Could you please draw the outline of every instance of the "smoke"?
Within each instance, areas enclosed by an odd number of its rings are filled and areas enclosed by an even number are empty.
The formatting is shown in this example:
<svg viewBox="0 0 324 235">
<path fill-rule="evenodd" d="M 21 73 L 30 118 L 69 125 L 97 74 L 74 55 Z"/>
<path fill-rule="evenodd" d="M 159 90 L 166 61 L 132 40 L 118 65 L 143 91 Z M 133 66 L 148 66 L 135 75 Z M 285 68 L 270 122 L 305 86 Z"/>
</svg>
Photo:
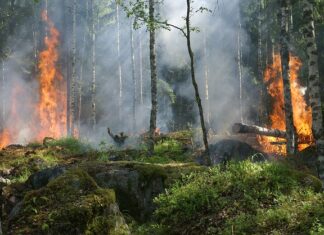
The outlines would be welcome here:
<svg viewBox="0 0 324 235">
<path fill-rule="evenodd" d="M 118 34 L 115 3 L 101 2 L 98 14 L 100 19 L 96 22 L 96 83 L 97 125 L 95 131 L 91 128 L 91 100 L 90 91 L 92 75 L 90 39 L 89 34 L 90 27 L 86 20 L 87 11 L 86 6 L 86 0 L 78 1 L 77 30 L 77 79 L 82 78 L 82 104 L 80 133 L 81 137 L 98 143 L 102 140 L 110 141 L 107 134 L 107 127 L 111 128 L 114 133 L 123 132 L 129 134 L 146 132 L 149 127 L 150 105 L 150 72 L 148 39 L 149 35 L 145 27 L 133 31 L 134 37 L 135 74 L 136 82 L 136 123 L 134 131 L 132 117 L 132 107 L 134 96 L 130 39 L 132 19 L 127 18 L 126 14 L 120 8 L 120 52 L 119 57 L 117 48 Z M 239 0 L 235 0 L 227 2 L 211 0 L 195 1 L 194 10 L 202 6 L 216 11 L 211 12 L 195 12 L 191 20 L 192 25 L 199 28 L 200 32 L 193 32 L 192 41 L 196 61 L 196 74 L 206 114 L 205 89 L 205 68 L 208 68 L 209 99 L 211 119 L 211 127 L 220 132 L 226 131 L 232 123 L 239 120 L 239 87 L 237 61 L 237 43 L 239 15 Z M 27 17 L 9 41 L 8 47 L 14 50 L 13 54 L 5 60 L 6 93 L 1 95 L 7 105 L 5 119 L 1 124 L 10 129 L 14 121 L 20 127 L 15 142 L 24 143 L 31 141 L 33 128 L 26 126 L 33 113 L 33 104 L 38 98 L 38 90 L 37 75 L 33 73 L 33 33 L 30 27 L 36 18 L 40 18 L 40 9 L 34 15 Z M 157 33 L 157 51 L 158 57 L 159 79 L 170 82 L 171 87 L 178 92 L 177 96 L 183 96 L 192 101 L 194 106 L 194 92 L 190 78 L 190 73 L 184 73 L 187 78 L 186 82 L 172 83 L 173 76 L 167 77 L 164 69 L 188 69 L 189 59 L 185 37 L 176 29 L 169 30 L 159 29 Z M 68 62 L 72 61 L 69 55 L 71 32 L 71 11 L 72 1 L 49 1 L 49 16 L 61 33 L 60 56 L 58 67 L 62 70 L 63 77 L 67 80 Z M 161 17 L 171 23 L 181 27 L 185 25 L 184 17 L 186 13 L 186 6 L 185 1 L 165 0 L 163 5 L 158 7 Z M 162 92 L 164 96 L 159 98 L 159 105 L 158 126 L 167 132 L 170 122 L 173 118 L 173 108 L 171 100 Z M 39 31 L 38 48 L 42 49 L 44 32 L 43 25 L 37 21 Z M 8 110 L 14 99 L 17 104 L 18 115 L 13 118 Z M 10 95 L 18 83 L 24 92 L 14 98 Z M 122 96 L 120 99 L 119 64 L 120 60 L 122 83 Z M 242 44 L 246 45 L 247 39 L 245 33 L 241 32 Z M 193 116 L 198 116 L 197 108 L 190 109 Z M 194 125 L 200 125 L 198 120 Z M 142 82 L 140 79 L 142 73 Z"/>
</svg>

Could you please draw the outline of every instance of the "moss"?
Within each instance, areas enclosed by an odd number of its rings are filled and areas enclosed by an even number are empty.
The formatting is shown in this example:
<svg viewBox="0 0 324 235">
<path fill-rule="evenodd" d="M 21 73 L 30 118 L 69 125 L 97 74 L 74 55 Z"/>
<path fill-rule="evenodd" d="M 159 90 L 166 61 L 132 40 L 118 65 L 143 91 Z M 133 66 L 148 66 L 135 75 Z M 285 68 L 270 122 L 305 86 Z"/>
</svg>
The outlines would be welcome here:
<svg viewBox="0 0 324 235">
<path fill-rule="evenodd" d="M 208 230 L 210 234 L 232 234 L 234 229 L 235 234 L 307 234 L 314 227 L 313 222 L 318 219 L 320 226 L 324 223 L 324 194 L 319 192 L 319 180 L 310 175 L 295 170 L 282 164 L 274 163 L 266 163 L 258 164 L 247 162 L 233 163 L 229 164 L 226 170 L 219 167 L 212 168 L 208 171 L 190 175 L 177 182 L 169 189 L 167 194 L 161 194 L 155 201 L 158 207 L 155 213 L 157 220 L 162 226 L 167 227 L 170 234 L 201 234 Z"/>
<path fill-rule="evenodd" d="M 106 227 L 107 235 L 110 228 L 111 230 L 116 228 L 112 225 L 113 219 L 123 221 L 122 217 L 119 213 L 118 208 L 115 203 L 116 201 L 114 191 L 109 189 L 101 189 L 87 173 L 79 169 L 74 169 L 67 172 L 63 175 L 52 181 L 45 187 L 41 189 L 32 191 L 26 194 L 23 201 L 23 207 L 18 216 L 13 223 L 11 233 L 14 234 L 41 234 L 45 232 L 49 234 L 76 234 L 83 233 L 94 227 L 95 223 L 94 218 L 103 218 L 100 220 L 105 220 L 110 221 L 110 227 Z"/>
</svg>

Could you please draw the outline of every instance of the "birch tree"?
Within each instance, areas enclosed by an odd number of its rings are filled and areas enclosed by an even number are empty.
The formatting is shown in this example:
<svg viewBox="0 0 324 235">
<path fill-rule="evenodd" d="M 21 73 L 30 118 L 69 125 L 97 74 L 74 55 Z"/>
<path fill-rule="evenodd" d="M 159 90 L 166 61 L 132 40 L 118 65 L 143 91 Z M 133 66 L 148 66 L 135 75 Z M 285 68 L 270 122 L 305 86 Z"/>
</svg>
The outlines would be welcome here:
<svg viewBox="0 0 324 235">
<path fill-rule="evenodd" d="M 71 130 L 71 135 L 74 136 L 75 134 L 76 106 L 76 75 L 76 26 L 76 17 L 77 1 L 73 0 L 72 13 L 72 74 L 71 85 L 71 89 L 70 96 L 71 94 L 70 101 L 70 114 L 71 122 L 70 126 Z"/>
<path fill-rule="evenodd" d="M 90 0 L 91 16 L 91 64 L 92 70 L 91 68 L 92 73 L 91 88 L 91 125 L 93 129 L 94 130 L 96 126 L 96 28 L 95 26 L 96 22 L 95 15 L 95 11 L 94 0 Z"/>
<path fill-rule="evenodd" d="M 293 111 L 292 107 L 291 88 L 290 84 L 289 65 L 289 43 L 290 39 L 288 18 L 289 14 L 289 9 L 288 0 L 281 0 L 281 22 L 280 45 L 280 51 L 281 59 L 282 73 L 284 88 L 284 102 L 285 118 L 287 138 L 287 154 L 295 154 L 297 150 L 297 136 L 295 127 L 293 121 Z"/>
<path fill-rule="evenodd" d="M 316 42 L 314 20 L 314 4 L 312 0 L 303 0 L 303 17 L 305 22 L 305 26 L 303 30 L 304 36 L 306 40 L 306 49 L 308 60 L 308 84 L 310 104 L 312 109 L 312 129 L 313 133 L 316 143 L 316 148 L 318 157 L 319 165 L 318 172 L 319 170 L 319 176 L 324 184 L 324 135 L 322 106 L 321 100 L 320 87 L 320 82 L 318 60 L 318 54 Z"/>
</svg>

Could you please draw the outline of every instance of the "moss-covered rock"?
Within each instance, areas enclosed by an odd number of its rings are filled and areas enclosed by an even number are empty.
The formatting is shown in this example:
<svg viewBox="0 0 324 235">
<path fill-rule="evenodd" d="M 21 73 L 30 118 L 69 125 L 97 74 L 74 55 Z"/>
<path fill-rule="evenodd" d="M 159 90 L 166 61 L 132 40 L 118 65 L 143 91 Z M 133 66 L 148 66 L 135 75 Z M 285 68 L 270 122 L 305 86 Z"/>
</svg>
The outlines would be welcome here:
<svg viewBox="0 0 324 235">
<path fill-rule="evenodd" d="M 116 193 L 118 203 L 122 211 L 130 215 L 138 221 L 142 221 L 146 220 L 151 216 L 154 209 L 153 198 L 154 198 L 161 193 L 165 192 L 165 188 L 169 186 L 184 174 L 188 174 L 192 172 L 202 171 L 206 169 L 206 168 L 192 164 L 167 164 L 163 165 L 133 162 L 119 162 L 107 163 L 89 162 L 81 165 L 80 167 L 89 173 L 98 184 L 101 187 L 114 189 Z"/>
<path fill-rule="evenodd" d="M 47 186 L 40 189 L 28 192 L 23 199 L 22 206 L 16 217 L 10 222 L 8 234 L 103 234 L 129 234 L 128 228 L 120 212 L 116 203 L 115 194 L 113 190 L 100 188 L 92 178 L 85 172 L 79 169 L 75 169 L 67 172 L 56 179 L 50 182 Z"/>
</svg>

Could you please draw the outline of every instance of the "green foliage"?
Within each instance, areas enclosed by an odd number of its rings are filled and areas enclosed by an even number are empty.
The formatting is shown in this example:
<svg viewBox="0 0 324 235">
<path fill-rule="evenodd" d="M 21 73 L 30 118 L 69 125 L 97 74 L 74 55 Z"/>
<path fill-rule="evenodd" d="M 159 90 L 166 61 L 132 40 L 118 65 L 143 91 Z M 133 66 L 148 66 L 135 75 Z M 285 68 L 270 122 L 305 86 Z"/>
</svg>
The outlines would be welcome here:
<svg viewBox="0 0 324 235">
<path fill-rule="evenodd" d="M 298 172 L 282 164 L 270 163 L 257 164 L 246 161 L 239 163 L 231 163 L 225 172 L 219 167 L 212 168 L 208 171 L 190 175 L 185 177 L 169 189 L 166 194 L 160 195 L 155 201 L 158 207 L 155 213 L 157 220 L 173 234 L 204 234 L 208 230 L 207 234 L 232 234 L 232 230 L 237 234 L 295 234 L 299 232 L 307 235 L 311 229 L 320 230 L 324 220 L 324 195 L 317 192 L 322 188 L 319 180 L 309 175 Z M 317 224 L 313 223 L 318 220 Z"/>
<path fill-rule="evenodd" d="M 88 151 L 92 150 L 90 144 L 82 142 L 82 141 L 72 137 L 65 137 L 67 138 L 62 138 L 57 140 L 51 141 L 48 144 L 48 146 L 53 147 L 61 147 L 63 150 L 64 151 L 69 154 L 74 154 L 76 155 L 85 153 Z"/>
<path fill-rule="evenodd" d="M 81 233 L 90 234 L 127 234 L 125 225 L 123 219 L 119 213 L 115 203 L 115 194 L 113 190 L 99 188 L 93 179 L 85 172 L 77 169 L 76 169 L 68 172 L 52 181 L 44 188 L 27 193 L 23 201 L 23 207 L 13 225 L 13 234 L 42 234 L 46 231 L 46 234 L 77 234 Z"/>
</svg>

